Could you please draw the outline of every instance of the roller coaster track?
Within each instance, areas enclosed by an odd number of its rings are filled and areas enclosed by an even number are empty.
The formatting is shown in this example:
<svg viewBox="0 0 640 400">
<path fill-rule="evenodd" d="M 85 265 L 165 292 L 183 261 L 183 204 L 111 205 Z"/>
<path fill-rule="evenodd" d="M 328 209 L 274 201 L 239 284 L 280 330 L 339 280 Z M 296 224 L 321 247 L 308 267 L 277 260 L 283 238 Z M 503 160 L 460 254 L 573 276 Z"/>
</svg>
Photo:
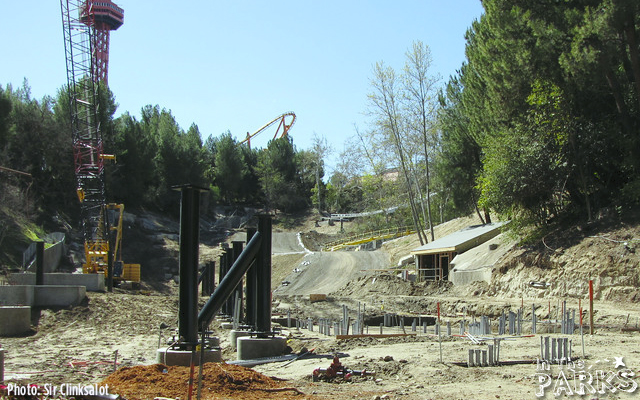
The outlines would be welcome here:
<svg viewBox="0 0 640 400">
<path fill-rule="evenodd" d="M 396 211 L 400 206 L 395 206 L 384 209 L 366 212 L 358 213 L 350 213 L 334 214 L 330 214 L 329 219 L 334 220 L 347 220 L 362 217 L 380 214 L 390 214 Z"/>
<path fill-rule="evenodd" d="M 277 123 L 278 125 L 276 132 L 274 135 L 273 139 L 277 138 L 281 128 L 282 128 L 282 134 L 281 132 L 280 137 L 286 136 L 296 120 L 296 116 L 294 112 L 287 112 L 280 115 L 269 122 L 250 135 L 247 131 L 247 137 L 242 141 L 238 144 L 241 145 L 246 142 L 250 149 L 251 145 L 250 139 L 261 133 Z M 286 117 L 291 117 L 291 120 L 288 124 L 286 121 Z"/>
<path fill-rule="evenodd" d="M 388 240 L 404 236 L 407 236 L 415 233 L 415 230 L 409 227 L 400 227 L 398 228 L 390 228 L 382 230 L 366 232 L 336 241 L 325 244 L 323 249 L 326 251 L 334 251 L 343 249 L 347 247 L 354 246 L 378 240 Z"/>
</svg>

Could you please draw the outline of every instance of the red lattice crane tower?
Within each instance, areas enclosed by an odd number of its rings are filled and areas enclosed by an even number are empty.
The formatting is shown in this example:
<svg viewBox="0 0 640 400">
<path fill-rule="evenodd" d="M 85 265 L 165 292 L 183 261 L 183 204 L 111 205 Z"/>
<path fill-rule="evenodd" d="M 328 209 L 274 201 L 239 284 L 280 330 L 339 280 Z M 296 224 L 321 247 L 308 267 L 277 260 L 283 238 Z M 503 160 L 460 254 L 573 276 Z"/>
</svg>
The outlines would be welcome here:
<svg viewBox="0 0 640 400">
<path fill-rule="evenodd" d="M 104 153 L 104 147 L 97 110 L 99 106 L 97 92 L 100 82 L 107 83 L 109 42 L 109 32 L 123 25 L 124 11 L 109 0 L 60 0 L 65 48 L 68 88 L 68 93 L 77 194 L 81 204 L 81 215 L 86 261 L 82 268 L 85 273 L 105 273 L 111 281 L 112 277 L 139 281 L 139 265 L 118 263 L 114 266 L 113 258 L 118 252 L 122 232 L 121 225 L 123 206 L 107 204 L 105 197 L 105 177 L 104 160 L 115 158 Z M 118 210 L 120 219 L 113 221 L 112 210 Z"/>
<path fill-rule="evenodd" d="M 86 0 L 80 13 L 80 20 L 89 26 L 93 26 L 93 46 L 92 50 L 93 68 L 93 77 L 96 82 L 101 81 L 108 85 L 109 42 L 110 31 L 118 29 L 124 22 L 124 10 L 110 0 Z"/>
</svg>

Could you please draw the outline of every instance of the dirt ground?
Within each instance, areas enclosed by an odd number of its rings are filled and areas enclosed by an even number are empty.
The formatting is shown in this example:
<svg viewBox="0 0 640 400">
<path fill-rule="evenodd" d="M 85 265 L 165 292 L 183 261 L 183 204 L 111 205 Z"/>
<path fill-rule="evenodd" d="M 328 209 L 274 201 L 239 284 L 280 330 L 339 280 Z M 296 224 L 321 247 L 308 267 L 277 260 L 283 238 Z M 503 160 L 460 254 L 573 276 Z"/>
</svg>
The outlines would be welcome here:
<svg viewBox="0 0 640 400">
<path fill-rule="evenodd" d="M 388 338 L 357 338 L 342 340 L 319 334 L 316 324 L 314 331 L 281 328 L 293 352 L 313 349 L 313 353 L 293 362 L 278 362 L 255 366 L 250 370 L 236 369 L 210 370 L 205 398 L 394 399 L 535 399 L 544 385 L 545 398 L 574 397 L 582 386 L 586 398 L 624 398 L 637 396 L 640 371 L 640 332 L 635 330 L 640 322 L 640 306 L 638 293 L 639 261 L 634 249 L 640 237 L 640 225 L 621 223 L 587 229 L 571 240 L 563 240 L 562 234 L 549 235 L 540 249 L 516 248 L 497 266 L 492 283 L 477 283 L 463 287 L 402 281 L 394 274 L 368 273 L 329 285 L 328 302 L 310 303 L 307 295 L 277 289 L 308 257 L 309 252 L 294 247 L 289 238 L 273 256 L 274 313 L 302 318 L 340 318 L 344 304 L 353 319 L 360 305 L 370 318 L 388 312 L 401 314 L 407 322 L 406 328 L 384 328 L 384 333 L 406 333 L 410 335 Z M 148 285 L 138 292 L 119 290 L 114 293 L 88 293 L 86 303 L 70 309 L 36 311 L 33 317 L 33 334 L 0 340 L 5 353 L 5 383 L 51 385 L 74 384 L 88 385 L 108 382 L 159 388 L 164 376 L 171 376 L 175 391 L 134 393 L 118 388 L 125 398 L 153 398 L 159 396 L 185 399 L 189 372 L 153 367 L 159 342 L 164 345 L 177 325 L 178 309 L 177 285 L 170 279 L 161 285 Z M 497 319 L 503 312 L 516 310 L 523 306 L 523 336 L 501 340 L 500 360 L 507 364 L 497 367 L 465 367 L 469 349 L 487 349 L 486 344 L 475 344 L 468 338 L 459 336 L 459 320 L 487 315 L 492 320 L 493 338 L 497 331 Z M 567 300 L 567 308 L 588 310 L 587 280 L 595 281 L 594 335 L 586 328 L 582 338 L 579 327 L 573 335 L 559 334 L 559 325 L 546 322 L 557 319 L 562 302 Z M 574 363 L 542 369 L 538 363 L 541 337 L 570 337 Z M 328 368 L 335 354 L 347 369 L 373 371 L 376 376 L 354 377 L 349 381 L 314 382 L 311 377 L 316 368 Z M 451 322 L 453 336 L 436 336 L 432 325 L 426 333 L 411 331 L 410 320 L 435 316 L 440 303 L 442 323 Z M 413 238 L 401 238 L 382 246 L 383 262 L 390 266 L 418 245 Z M 215 322 L 211 327 L 221 339 L 225 360 L 233 360 L 236 354 L 228 348 L 228 332 Z M 467 221 L 456 221 L 439 228 L 440 236 L 474 223 L 472 217 Z M 300 228 L 330 236 L 335 227 L 316 227 L 313 221 Z M 531 337 L 531 308 L 535 304 L 539 332 Z M 532 280 L 550 282 L 548 289 L 535 289 L 528 283 Z M 378 323 L 368 326 L 369 333 L 380 333 Z M 218 246 L 207 246 L 209 256 L 219 251 Z M 234 385 L 243 388 L 237 392 L 228 388 Z"/>
</svg>

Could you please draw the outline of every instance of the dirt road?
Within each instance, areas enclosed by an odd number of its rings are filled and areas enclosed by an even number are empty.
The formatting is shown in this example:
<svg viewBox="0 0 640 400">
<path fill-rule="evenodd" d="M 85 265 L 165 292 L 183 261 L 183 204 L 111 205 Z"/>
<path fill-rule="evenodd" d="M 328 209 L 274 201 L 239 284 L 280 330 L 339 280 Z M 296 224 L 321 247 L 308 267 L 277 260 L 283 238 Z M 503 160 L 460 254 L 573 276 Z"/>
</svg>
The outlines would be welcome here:
<svg viewBox="0 0 640 400">
<path fill-rule="evenodd" d="M 364 271 L 388 266 L 389 260 L 387 253 L 377 252 L 315 252 L 306 255 L 295 271 L 290 274 L 284 280 L 288 285 L 280 285 L 273 292 L 277 295 L 306 295 L 314 293 L 328 294 L 339 289 L 350 281 L 365 275 Z"/>
<path fill-rule="evenodd" d="M 285 254 L 292 254 L 303 253 L 308 252 L 302 245 L 298 237 L 298 234 L 293 232 L 274 232 L 272 235 L 272 253 L 280 255 Z"/>
<path fill-rule="evenodd" d="M 302 260 L 282 282 L 284 283 L 274 287 L 274 295 L 305 295 L 317 293 L 322 294 L 328 294 L 339 289 L 350 281 L 364 275 L 364 270 L 386 268 L 389 264 L 389 257 L 387 253 L 379 251 L 364 251 L 312 252 L 303 247 L 296 233 L 286 232 L 274 232 L 272 238 L 272 252 L 274 256 L 294 254 L 305 254 Z"/>
</svg>

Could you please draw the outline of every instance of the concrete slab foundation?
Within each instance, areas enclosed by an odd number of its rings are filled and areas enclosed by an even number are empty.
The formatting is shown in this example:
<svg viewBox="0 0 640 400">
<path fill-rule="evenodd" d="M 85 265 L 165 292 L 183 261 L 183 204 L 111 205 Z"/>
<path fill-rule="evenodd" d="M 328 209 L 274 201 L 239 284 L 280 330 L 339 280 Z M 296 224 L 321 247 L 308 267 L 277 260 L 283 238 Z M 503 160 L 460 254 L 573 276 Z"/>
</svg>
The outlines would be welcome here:
<svg viewBox="0 0 640 400">
<path fill-rule="evenodd" d="M 221 324 L 221 328 L 224 329 L 229 329 L 229 330 L 233 329 L 233 323 L 231 322 L 222 322 Z"/>
<path fill-rule="evenodd" d="M 0 321 L 3 321 L 0 325 L 0 336 L 14 336 L 24 334 L 29 332 L 31 327 L 31 307 L 27 306 L 2 306 L 0 309 Z"/>
<path fill-rule="evenodd" d="M 191 364 L 192 352 L 184 350 L 177 350 L 166 347 L 157 349 L 157 362 L 170 366 L 176 365 L 179 366 L 190 366 Z M 204 362 L 221 362 L 222 360 L 221 349 L 206 349 L 204 352 Z M 200 361 L 200 352 L 196 352 L 194 358 L 194 364 L 198 365 Z"/>
<path fill-rule="evenodd" d="M 21 306 L 56 307 L 66 307 L 80 304 L 86 296 L 86 288 L 82 286 L 39 285 L 41 286 L 23 285 L 10 285 L 6 286 L 0 286 L 0 306 Z"/>
<path fill-rule="evenodd" d="M 87 291 L 98 292 L 105 291 L 105 278 L 103 274 L 82 274 L 60 273 L 44 273 L 44 285 L 51 285 L 85 286 Z M 29 273 L 10 274 L 8 278 L 10 285 L 35 285 L 35 273 Z"/>
<path fill-rule="evenodd" d="M 286 338 L 277 336 L 275 337 L 264 338 L 244 337 L 239 337 L 237 340 L 237 360 L 245 360 L 268 357 L 275 357 L 283 354 L 286 347 Z"/>
</svg>

